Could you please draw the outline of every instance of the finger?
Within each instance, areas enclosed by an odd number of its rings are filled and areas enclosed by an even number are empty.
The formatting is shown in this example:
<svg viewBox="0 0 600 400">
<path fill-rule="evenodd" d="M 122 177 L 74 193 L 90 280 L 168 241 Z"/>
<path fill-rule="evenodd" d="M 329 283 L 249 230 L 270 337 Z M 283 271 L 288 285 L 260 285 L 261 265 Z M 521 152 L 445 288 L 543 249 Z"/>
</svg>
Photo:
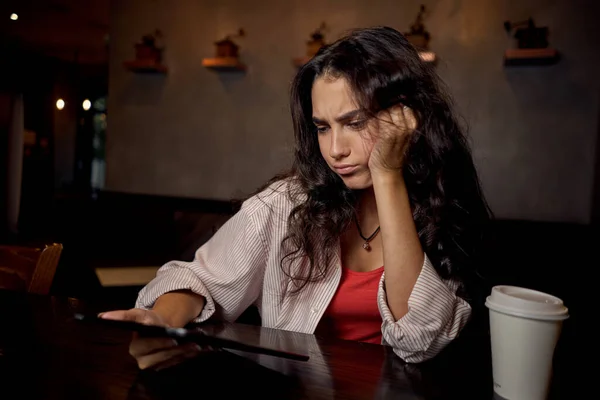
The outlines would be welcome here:
<svg viewBox="0 0 600 400">
<path fill-rule="evenodd" d="M 406 106 L 402 106 L 394 114 L 394 119 L 393 121 L 395 125 L 408 128 L 409 131 L 412 131 L 416 129 L 416 119 L 413 112 L 410 108 Z"/>
<path fill-rule="evenodd" d="M 406 107 L 401 105 L 402 104 L 397 104 L 385 110 L 386 111 L 386 115 L 388 118 L 388 122 L 398 127 L 398 123 L 403 120 L 404 112 Z"/>
<path fill-rule="evenodd" d="M 138 357 L 146 355 L 151 354 L 164 350 L 173 348 L 178 346 L 178 344 L 174 339 L 168 338 L 134 338 L 130 344 L 129 349 L 129 353 L 134 357 Z"/>
<path fill-rule="evenodd" d="M 383 137 L 387 137 L 394 136 L 395 128 L 399 127 L 397 122 L 398 118 L 397 119 L 398 108 L 402 107 L 394 106 L 388 109 L 387 109 L 380 112 L 378 118 L 378 136 Z"/>
<path fill-rule="evenodd" d="M 148 325 L 162 326 L 166 325 L 157 319 L 153 312 L 147 310 L 134 308 L 129 310 L 121 310 L 106 312 L 99 315 L 100 318 L 109 319 L 114 319 L 133 322 Z"/>
<path fill-rule="evenodd" d="M 98 317 L 105 319 L 118 320 L 136 322 L 141 322 L 144 318 L 147 310 L 137 309 L 131 309 L 129 310 L 119 310 L 104 312 L 99 314 Z"/>
<path fill-rule="evenodd" d="M 405 108 L 406 110 L 405 106 L 394 106 L 390 112 L 392 120 L 392 121 L 396 126 L 401 121 L 405 120 L 405 116 L 404 114 Z"/>
<path fill-rule="evenodd" d="M 392 112 L 394 107 L 391 107 L 393 108 L 383 110 L 380 114 L 380 118 L 379 119 L 384 122 L 390 124 L 388 123 L 393 123 L 393 112 Z"/>
<path fill-rule="evenodd" d="M 174 358 L 177 358 L 186 355 L 190 356 L 199 354 L 202 350 L 197 344 L 193 343 L 188 343 L 188 344 L 163 351 L 147 355 L 137 357 L 138 367 L 141 369 L 146 369 L 166 362 Z"/>
</svg>

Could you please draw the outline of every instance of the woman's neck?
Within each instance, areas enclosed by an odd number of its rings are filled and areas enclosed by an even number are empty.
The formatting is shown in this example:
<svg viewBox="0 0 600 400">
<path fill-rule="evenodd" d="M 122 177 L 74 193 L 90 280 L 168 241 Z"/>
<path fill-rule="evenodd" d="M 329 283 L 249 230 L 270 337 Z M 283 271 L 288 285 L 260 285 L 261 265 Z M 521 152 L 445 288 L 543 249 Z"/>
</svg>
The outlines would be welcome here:
<svg viewBox="0 0 600 400">
<path fill-rule="evenodd" d="M 376 230 L 379 225 L 376 200 L 373 188 L 371 187 L 361 192 L 358 203 L 357 210 L 357 219 L 363 234 L 368 235 Z"/>
</svg>

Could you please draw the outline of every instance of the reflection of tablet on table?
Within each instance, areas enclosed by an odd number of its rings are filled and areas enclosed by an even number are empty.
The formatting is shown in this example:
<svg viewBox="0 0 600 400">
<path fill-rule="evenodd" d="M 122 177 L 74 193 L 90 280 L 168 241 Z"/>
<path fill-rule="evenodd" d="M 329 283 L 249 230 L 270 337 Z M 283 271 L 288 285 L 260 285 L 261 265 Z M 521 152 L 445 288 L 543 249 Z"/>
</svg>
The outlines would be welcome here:
<svg viewBox="0 0 600 400">
<path fill-rule="evenodd" d="M 92 315 L 74 314 L 75 319 L 82 322 L 98 324 L 138 332 L 140 335 L 152 337 L 167 337 L 175 339 L 181 342 L 194 342 L 200 345 L 210 346 L 243 351 L 279 357 L 301 361 L 307 361 L 310 357 L 306 354 L 279 349 L 274 346 L 264 346 L 253 343 L 246 343 L 242 340 L 225 337 L 219 337 L 218 333 L 214 334 L 208 333 L 211 330 L 205 330 L 200 327 L 188 329 L 184 328 L 175 328 L 146 325 L 135 322 L 103 319 Z"/>
</svg>

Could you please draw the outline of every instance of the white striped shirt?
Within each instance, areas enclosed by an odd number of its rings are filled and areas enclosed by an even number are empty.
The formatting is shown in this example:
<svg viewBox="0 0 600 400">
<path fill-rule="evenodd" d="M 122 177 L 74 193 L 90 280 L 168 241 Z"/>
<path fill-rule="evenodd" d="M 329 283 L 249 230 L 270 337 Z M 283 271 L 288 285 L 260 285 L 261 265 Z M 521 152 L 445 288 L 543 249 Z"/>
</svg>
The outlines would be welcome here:
<svg viewBox="0 0 600 400">
<path fill-rule="evenodd" d="M 198 249 L 192 262 L 172 261 L 161 267 L 156 276 L 140 293 L 135 307 L 150 309 L 159 296 L 174 290 L 190 290 L 206 298 L 206 305 L 194 322 L 202 322 L 212 317 L 234 322 L 251 304 L 258 307 L 264 328 L 266 327 L 313 334 L 338 287 L 341 276 L 341 268 L 339 246 L 328 267 L 326 277 L 316 282 L 309 282 L 298 294 L 290 294 L 293 283 L 281 269 L 280 262 L 285 253 L 280 245 L 287 232 L 287 218 L 294 207 L 287 194 L 287 184 L 276 184 L 245 201 L 240 210 L 222 226 L 210 240 Z M 387 304 L 384 284 L 385 272 L 381 278 L 378 291 L 378 306 L 381 315 L 383 344 L 391 345 L 397 355 L 407 362 L 417 363 L 433 357 L 457 336 L 470 317 L 471 309 L 468 303 L 456 295 L 457 282 L 441 280 L 426 255 L 423 267 L 408 300 L 408 311 L 400 320 L 395 320 Z M 309 262 L 304 257 L 295 268 Z"/>
</svg>

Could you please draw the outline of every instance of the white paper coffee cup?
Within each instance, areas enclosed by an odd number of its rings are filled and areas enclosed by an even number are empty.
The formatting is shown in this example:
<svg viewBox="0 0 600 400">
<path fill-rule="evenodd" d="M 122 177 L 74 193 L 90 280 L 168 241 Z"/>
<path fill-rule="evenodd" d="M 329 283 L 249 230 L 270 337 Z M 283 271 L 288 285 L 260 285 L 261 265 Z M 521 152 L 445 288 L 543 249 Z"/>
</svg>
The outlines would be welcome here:
<svg viewBox="0 0 600 400">
<path fill-rule="evenodd" d="M 494 391 L 500 396 L 509 400 L 543 400 L 547 398 L 552 372 L 552 361 L 555 348 L 562 329 L 562 322 L 568 318 L 568 310 L 561 299 L 542 292 L 514 286 L 495 286 L 485 304 L 490 309 L 490 327 Z"/>
</svg>

